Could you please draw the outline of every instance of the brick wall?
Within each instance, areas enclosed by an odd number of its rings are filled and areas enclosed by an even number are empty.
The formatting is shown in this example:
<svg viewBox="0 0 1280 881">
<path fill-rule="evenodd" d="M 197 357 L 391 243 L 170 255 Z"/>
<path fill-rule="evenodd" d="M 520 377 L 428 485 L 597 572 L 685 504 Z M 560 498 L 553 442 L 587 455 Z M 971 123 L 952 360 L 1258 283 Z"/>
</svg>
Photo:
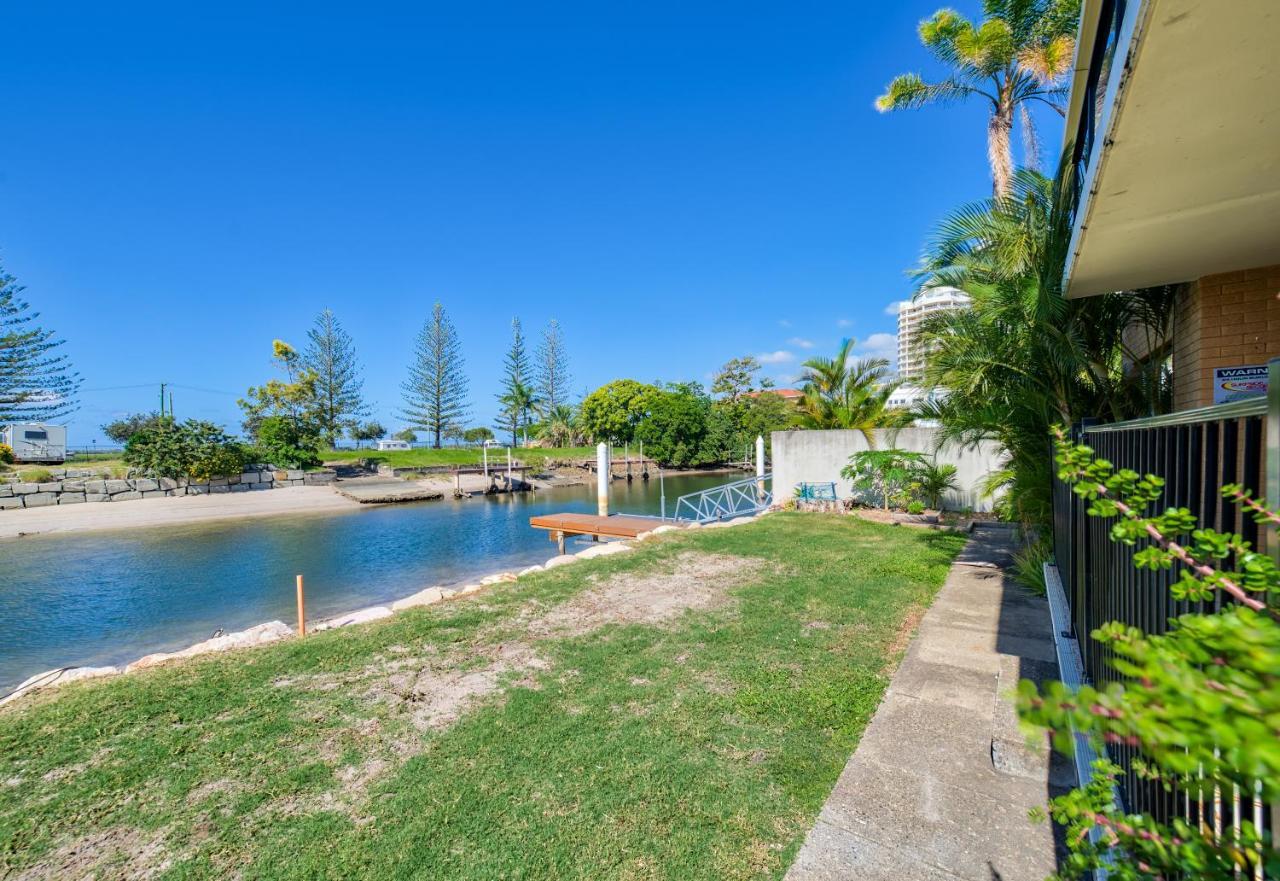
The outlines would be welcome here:
<svg viewBox="0 0 1280 881">
<path fill-rule="evenodd" d="M 1174 408 L 1180 410 L 1209 405 L 1213 402 L 1213 372 L 1215 368 L 1265 363 L 1270 358 L 1280 355 L 1280 269 L 1278 265 L 1203 277 L 1180 291 L 1175 301 L 1173 321 L 1173 352 Z"/>
</svg>

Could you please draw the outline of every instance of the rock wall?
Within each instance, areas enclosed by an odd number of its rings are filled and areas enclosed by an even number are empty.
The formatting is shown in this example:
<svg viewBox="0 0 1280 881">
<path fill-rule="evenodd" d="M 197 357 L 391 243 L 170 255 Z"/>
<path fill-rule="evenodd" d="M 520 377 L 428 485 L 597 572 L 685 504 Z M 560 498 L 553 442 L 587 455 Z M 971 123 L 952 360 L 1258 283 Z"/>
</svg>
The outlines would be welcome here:
<svg viewBox="0 0 1280 881">
<path fill-rule="evenodd" d="M 120 501 L 152 498 L 254 491 L 292 486 L 333 484 L 337 474 L 331 470 L 312 471 L 260 468 L 235 475 L 202 481 L 165 478 L 138 478 L 116 479 L 105 478 L 87 470 L 53 471 L 51 481 L 39 483 L 24 482 L 16 475 L 0 475 L 0 510 L 61 504 Z"/>
</svg>

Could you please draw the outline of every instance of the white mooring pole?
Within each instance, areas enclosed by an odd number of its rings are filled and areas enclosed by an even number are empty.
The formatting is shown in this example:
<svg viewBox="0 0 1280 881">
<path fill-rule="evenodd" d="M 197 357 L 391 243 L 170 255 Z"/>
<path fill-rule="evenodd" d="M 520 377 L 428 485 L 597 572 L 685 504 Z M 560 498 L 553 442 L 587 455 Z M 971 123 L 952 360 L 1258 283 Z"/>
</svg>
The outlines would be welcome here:
<svg viewBox="0 0 1280 881">
<path fill-rule="evenodd" d="M 764 440 L 762 435 L 758 435 L 756 441 L 756 465 L 757 487 L 758 500 L 763 500 L 765 493 L 765 485 L 764 481 L 765 469 L 765 461 Z"/>
<path fill-rule="evenodd" d="M 609 455 L 609 449 L 606 443 L 602 442 L 597 445 L 597 479 L 598 512 L 600 516 L 608 516 L 609 502 L 609 482 L 610 478 Z"/>
</svg>

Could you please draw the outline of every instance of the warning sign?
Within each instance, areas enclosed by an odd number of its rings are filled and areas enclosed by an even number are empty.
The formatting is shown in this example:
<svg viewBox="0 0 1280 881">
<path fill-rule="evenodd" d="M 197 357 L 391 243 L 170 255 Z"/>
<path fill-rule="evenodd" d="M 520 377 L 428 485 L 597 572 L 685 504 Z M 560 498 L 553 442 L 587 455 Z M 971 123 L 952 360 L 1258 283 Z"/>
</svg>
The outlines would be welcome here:
<svg viewBox="0 0 1280 881">
<path fill-rule="evenodd" d="M 1268 391 L 1268 369 L 1266 365 L 1256 365 L 1221 368 L 1215 368 L 1214 373 L 1214 404 L 1226 403 L 1266 395 Z"/>
</svg>

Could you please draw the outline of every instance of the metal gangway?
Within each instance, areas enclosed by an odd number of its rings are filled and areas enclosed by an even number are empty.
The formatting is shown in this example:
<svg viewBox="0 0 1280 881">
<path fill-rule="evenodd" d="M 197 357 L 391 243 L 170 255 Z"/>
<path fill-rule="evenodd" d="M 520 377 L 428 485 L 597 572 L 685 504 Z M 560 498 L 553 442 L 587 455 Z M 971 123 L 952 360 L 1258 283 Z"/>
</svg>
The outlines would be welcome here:
<svg viewBox="0 0 1280 881">
<path fill-rule="evenodd" d="M 678 498 L 673 518 L 677 523 L 684 522 L 705 523 L 757 514 L 772 506 L 772 473 L 762 475 L 739 480 L 709 489 L 683 495 Z"/>
</svg>

